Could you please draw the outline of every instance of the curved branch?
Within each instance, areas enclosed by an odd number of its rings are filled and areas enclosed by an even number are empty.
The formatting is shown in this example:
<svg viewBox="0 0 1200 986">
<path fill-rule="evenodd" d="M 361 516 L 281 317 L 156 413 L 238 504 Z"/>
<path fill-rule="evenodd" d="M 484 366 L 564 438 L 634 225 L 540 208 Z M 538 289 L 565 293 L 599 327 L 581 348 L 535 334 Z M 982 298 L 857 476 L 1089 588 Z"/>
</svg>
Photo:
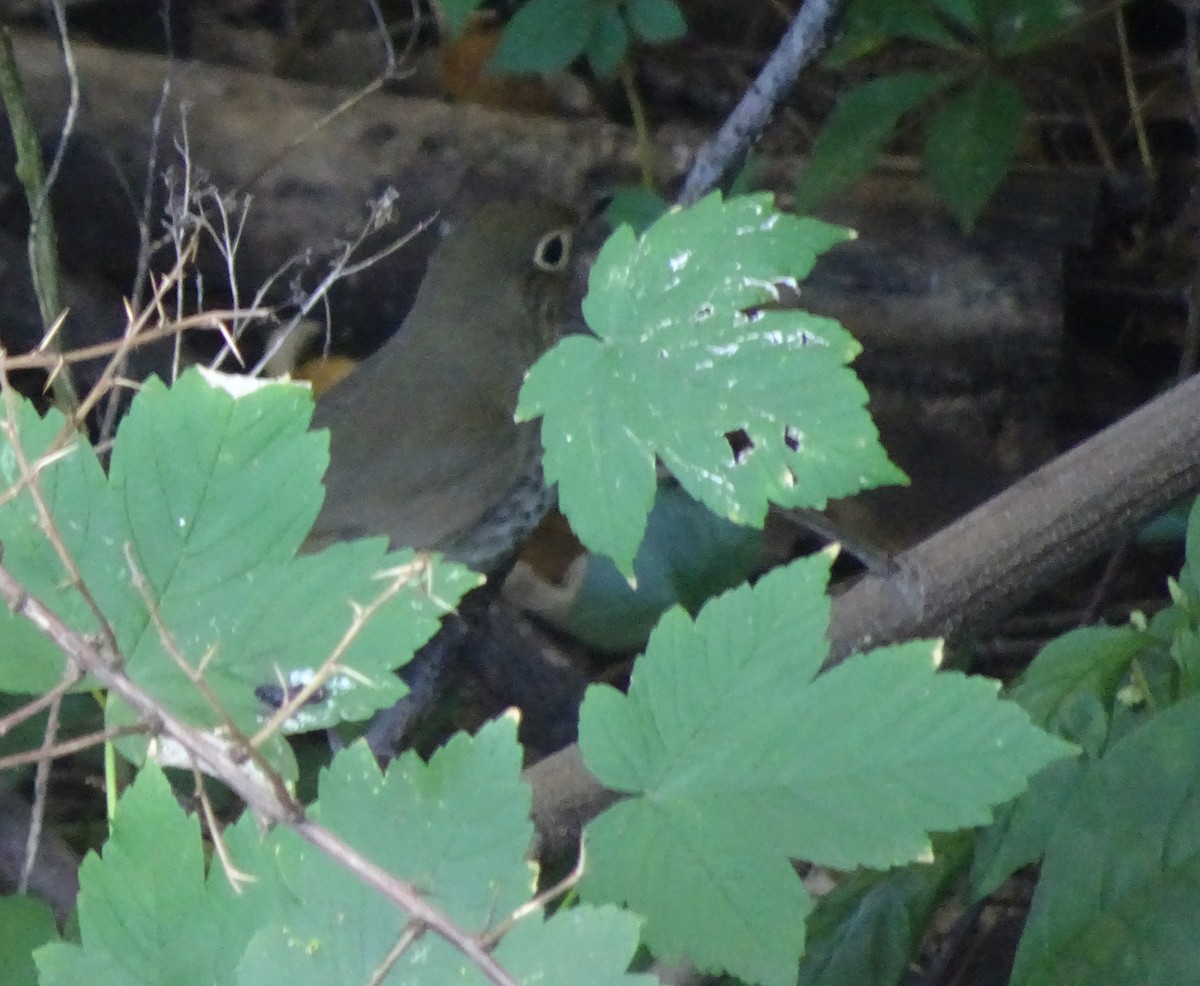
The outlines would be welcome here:
<svg viewBox="0 0 1200 986">
<path fill-rule="evenodd" d="M 867 576 L 834 599 L 830 628 L 829 669 L 862 649 L 919 637 L 940 636 L 981 627 L 997 619 L 1057 577 L 1095 557 L 1129 531 L 1145 523 L 1179 499 L 1200 491 L 1200 376 L 1192 377 L 1022 480 L 897 558 L 890 576 Z M 583 826 L 618 798 L 588 774 L 577 746 L 571 746 L 529 768 L 524 775 L 534 789 L 534 819 L 543 856 L 557 857 L 573 850 Z"/>
</svg>

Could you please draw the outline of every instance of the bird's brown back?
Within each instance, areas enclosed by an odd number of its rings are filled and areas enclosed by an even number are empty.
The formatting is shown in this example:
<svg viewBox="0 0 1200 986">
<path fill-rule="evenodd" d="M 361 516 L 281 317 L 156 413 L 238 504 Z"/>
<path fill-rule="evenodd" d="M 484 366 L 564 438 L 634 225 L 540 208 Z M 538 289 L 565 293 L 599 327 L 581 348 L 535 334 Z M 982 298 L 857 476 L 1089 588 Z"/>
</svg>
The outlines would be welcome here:
<svg viewBox="0 0 1200 986">
<path fill-rule="evenodd" d="M 512 418 L 525 370 L 558 338 L 569 320 L 571 213 L 553 206 L 506 202 L 487 205 L 445 240 L 434 253 L 412 310 L 396 334 L 347 378 L 318 399 L 313 426 L 330 430 L 331 454 L 325 501 L 308 543 L 313 549 L 338 540 L 377 535 L 387 536 L 394 547 L 434 548 L 485 571 L 513 550 L 503 526 L 528 527 L 530 513 L 539 516 L 549 504 L 540 475 L 540 440 L 536 424 L 515 425 Z M 477 530 L 481 523 L 501 530 Z"/>
</svg>

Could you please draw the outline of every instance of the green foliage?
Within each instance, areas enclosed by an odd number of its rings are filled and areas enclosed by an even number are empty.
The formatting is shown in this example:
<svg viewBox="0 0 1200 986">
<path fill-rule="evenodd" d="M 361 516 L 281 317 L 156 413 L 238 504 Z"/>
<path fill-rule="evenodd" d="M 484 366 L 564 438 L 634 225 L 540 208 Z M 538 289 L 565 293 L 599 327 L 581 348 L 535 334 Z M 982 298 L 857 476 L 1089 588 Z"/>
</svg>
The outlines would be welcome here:
<svg viewBox="0 0 1200 986">
<path fill-rule="evenodd" d="M 212 887 L 205 880 L 204 854 L 197 818 L 183 813 L 162 773 L 152 764 L 145 768 L 120 802 L 103 858 L 90 853 L 81 867 L 78 907 L 82 944 L 51 943 L 35 954 L 42 986 L 75 986 L 83 981 L 101 986 L 134 986 L 148 982 L 169 986 L 206 982 L 231 982 L 237 952 L 227 952 L 221 935 L 211 934 L 204 916 L 215 920 Z"/>
<path fill-rule="evenodd" d="M 881 986 L 902 982 L 929 922 L 969 859 L 970 841 L 960 835 L 936 840 L 936 856 L 932 862 L 914 864 L 885 871 L 862 871 L 835 888 L 817 904 L 808 921 L 809 944 L 800 967 L 799 986 Z"/>
<path fill-rule="evenodd" d="M 670 203 L 657 194 L 640 185 L 620 185 L 614 191 L 609 204 L 605 210 L 605 218 L 614 229 L 623 224 L 629 226 L 640 236 L 659 218 L 670 209 Z"/>
<path fill-rule="evenodd" d="M 646 917 L 645 940 L 659 955 L 685 954 L 703 969 L 723 969 L 753 983 L 790 984 L 803 949 L 803 919 L 811 905 L 788 860 L 804 859 L 839 868 L 893 866 L 931 856 L 929 833 L 979 824 L 989 819 L 989 807 L 1023 788 L 1028 776 L 1073 748 L 1038 731 L 1015 705 L 997 700 L 995 683 L 937 670 L 937 645 L 918 642 L 875 650 L 814 679 L 826 656 L 828 554 L 800 561 L 709 603 L 694 623 L 678 609 L 663 618 L 635 669 L 627 697 L 605 686 L 590 689 L 581 713 L 580 744 L 589 770 L 608 787 L 632 795 L 587 827 L 592 870 L 582 884 L 585 900 L 626 902 Z"/>
<path fill-rule="evenodd" d="M 842 99 L 815 139 L 804 175 L 797 192 L 797 209 L 805 213 L 818 203 L 835 196 L 867 172 L 890 139 L 900 118 L 923 103 L 952 80 L 945 74 L 906 72 L 870 81 L 855 88 Z"/>
<path fill-rule="evenodd" d="M 565 69 L 582 55 L 593 69 L 600 77 L 611 77 L 626 57 L 632 42 L 661 43 L 677 40 L 686 33 L 686 19 L 674 0 L 529 0 L 516 13 L 506 27 L 490 67 L 496 70 L 519 73 L 550 73 Z M 442 0 L 441 6 L 452 35 L 460 33 L 483 0 Z"/>
<path fill-rule="evenodd" d="M 1102 982 L 1115 986 L 1181 983 L 1193 980 L 1200 965 L 1200 938 L 1194 932 L 1200 921 L 1200 815 L 1196 792 L 1200 789 L 1200 695 L 1193 695 L 1121 739 L 1088 768 L 1063 810 L 1047 846 L 1042 875 L 1018 953 L 1012 979 L 1014 986 L 1062 986 Z"/>
<path fill-rule="evenodd" d="M 198 372 L 189 372 L 170 390 L 157 381 L 146 383 L 120 427 L 107 478 L 91 449 L 76 436 L 40 471 L 39 480 L 54 527 L 113 631 L 128 674 L 170 710 L 207 729 L 227 721 L 253 735 L 264 711 L 255 688 L 280 682 L 304 685 L 322 665 L 355 621 L 354 605 L 365 607 L 399 585 L 347 647 L 323 691 L 324 700 L 304 707 L 286 728 L 299 732 L 365 718 L 403 695 L 403 684 L 391 672 L 433 633 L 447 608 L 480 580 L 459 566 L 436 565 L 427 571 L 414 569 L 411 551 L 388 555 L 379 539 L 336 546 L 317 555 L 296 555 L 321 503 L 320 479 L 328 460 L 327 437 L 306 431 L 312 405 L 307 388 L 289 384 L 211 386 Z M 5 564 L 30 592 L 52 607 L 73 629 L 94 634 L 99 624 L 42 529 L 29 489 L 0 506 L 0 528 Z M 0 689 L 31 694 L 51 687 L 63 675 L 63 657 L 24 620 L 6 610 L 0 616 L 0 651 L 22 654 L 22 661 L 0 662 Z M 54 411 L 42 419 L 24 403 L 16 410 L 21 447 L 26 462 L 37 462 L 63 432 L 63 417 Z M 20 481 L 19 459 L 6 444 L 0 458 L 0 472 L 7 486 Z M 287 745 L 279 741 L 265 751 L 290 777 L 296 772 Z M 106 706 L 108 726 L 130 722 L 130 711 L 115 699 Z M 172 656 L 172 649 L 194 669 L 204 666 L 204 693 Z"/>
<path fill-rule="evenodd" d="M 3 962 L 5 986 L 37 986 L 38 980 L 33 954 L 34 950 L 47 943 L 59 940 L 53 913 L 45 903 L 36 898 L 13 895 L 0 898 L 0 958 Z"/>
<path fill-rule="evenodd" d="M 1081 761 L 1051 765 L 978 841 L 971 881 L 975 894 L 987 893 L 1019 867 L 1044 858 L 1042 874 L 1012 980 L 1015 985 L 1106 982 L 1162 986 L 1190 979 L 1198 960 L 1192 930 L 1200 919 L 1195 890 L 1200 873 L 1200 832 L 1193 803 L 1200 776 L 1200 763 L 1195 756 L 1200 710 L 1190 672 L 1200 658 L 1200 584 L 1195 577 L 1200 554 L 1200 501 L 1188 518 L 1187 561 L 1173 588 L 1174 603 L 1147 625 L 1140 619 L 1125 627 L 1095 627 L 1074 631 L 1048 644 L 1012 690 L 1012 696 L 1043 726 L 1078 743 L 1086 753 Z"/>
<path fill-rule="evenodd" d="M 236 893 L 218 861 L 206 865 L 197 820 L 182 811 L 162 773 L 151 763 L 122 798 L 102 857 L 91 854 L 83 866 L 79 913 L 83 944 L 51 943 L 36 953 L 42 986 L 86 982 L 99 986 L 211 983 L 215 986 L 253 986 L 273 982 L 301 984 L 366 982 L 400 936 L 408 919 L 385 898 L 285 828 L 262 837 L 248 816 L 225 833 L 228 851 L 244 882 Z M 530 842 L 529 792 L 519 779 L 521 753 L 512 719 L 486 725 L 474 739 L 461 734 L 424 764 L 412 753 L 398 760 L 383 775 L 363 743 L 343 751 L 325 772 L 311 813 L 371 860 L 410 877 L 425 895 L 466 928 L 481 929 L 496 924 L 532 894 L 534 872 L 523 858 Z M 544 920 L 536 910 L 504 935 L 493 955 L 520 983 L 569 982 L 585 986 L 651 986 L 652 979 L 625 973 L 638 944 L 637 918 L 614 908 L 580 907 Z M 411 948 L 381 983 L 436 986 L 446 983 L 484 984 L 484 976 L 446 943 L 429 935 L 419 948 Z"/>
<path fill-rule="evenodd" d="M 1079 13 L 1071 0 L 851 0 L 844 15 L 843 35 L 826 60 L 836 67 L 872 54 L 890 42 L 902 39 L 935 47 L 957 67 L 952 71 L 905 71 L 876 77 L 850 90 L 837 105 L 814 142 L 810 161 L 797 186 L 798 206 L 803 212 L 834 196 L 867 171 L 903 119 L 934 101 L 938 104 L 925 122 L 924 166 L 939 195 L 963 229 L 971 229 L 1010 168 L 1019 144 L 1026 107 L 1020 93 L 1001 75 L 1005 61 L 1058 41 Z"/>
<path fill-rule="evenodd" d="M 963 226 L 970 228 L 1009 169 L 1017 151 L 1025 107 L 1019 92 L 1005 80 L 993 74 L 983 74 L 946 100 L 934 113 L 927 126 L 924 158 L 929 176 L 943 201 Z"/>
<path fill-rule="evenodd" d="M 526 860 L 532 832 L 514 721 L 506 718 L 451 740 L 426 763 L 408 753 L 381 771 L 362 743 L 340 752 L 324 772 L 307 815 L 473 933 L 498 932 L 494 956 L 520 983 L 650 984 L 627 971 L 638 945 L 755 983 L 890 984 L 911 958 L 931 914 L 971 866 L 971 890 L 987 893 L 1025 862 L 1046 860 L 1016 982 L 1184 982 L 1196 964 L 1196 787 L 1200 678 L 1200 508 L 1188 520 L 1188 561 L 1173 587 L 1174 604 L 1148 624 L 1077 631 L 1045 649 L 1006 699 L 991 681 L 937 670 L 941 645 L 920 640 L 857 655 L 826 674 L 829 553 L 801 560 L 706 604 L 694 619 L 678 607 L 661 619 L 624 695 L 602 685 L 589 690 L 581 716 L 581 751 L 596 777 L 626 797 L 589 824 L 581 905 L 523 913 L 537 876 Z M 0 475 L 12 486 L 35 464 L 50 520 L 115 635 L 129 675 L 176 715 L 203 729 L 256 732 L 265 717 L 254 688 L 317 670 L 352 626 L 358 629 L 328 686 L 286 729 L 314 729 L 367 715 L 400 691 L 392 674 L 475 576 L 368 541 L 296 556 L 318 504 L 326 440 L 306 432 L 312 404 L 304 389 L 189 373 L 172 388 L 148 383 L 118 433 L 108 475 L 74 436 L 55 454 L 63 419 L 15 408 L 16 446 L 0 445 Z M 545 367 L 534 371 L 525 409 L 545 410 L 551 464 L 583 530 L 609 531 L 621 510 L 636 516 L 620 543 L 631 563 L 647 507 L 629 494 L 653 476 L 656 454 L 728 517 L 759 518 L 768 499 L 805 503 L 899 476 L 880 449 L 849 362 L 857 348 L 837 324 L 802 313 L 745 314 L 770 300 L 772 284 L 804 274 L 846 231 L 770 214 L 763 199 L 709 200 L 668 215 L 639 240 L 626 229 L 604 249 L 586 309 L 600 337 L 574 340 L 549 356 L 568 372 L 574 417 Z M 82 866 L 78 944 L 65 942 L 23 902 L 5 906 L 29 926 L 0 942 L 0 968 L 28 978 L 32 952 L 40 983 L 318 984 L 367 981 L 400 937 L 406 920 L 385 897 L 284 824 L 264 834 L 250 813 L 222 833 L 222 848 L 243 878 L 227 872 L 152 760 L 122 797 L 103 853 Z M 93 634 L 98 624 L 47 538 L 29 489 L 0 503 L 3 566 L 74 629 Z M 7 612 L 0 616 L 0 691 L 37 692 L 58 680 L 63 660 Z M 382 982 L 484 983 L 483 975 L 428 928 Z M 705 588 L 682 582 L 671 566 L 704 540 L 688 533 L 662 550 L 662 569 L 632 563 L 648 590 L 659 578 L 693 609 Z M 796 859 L 858 872 L 815 908 L 793 868 Z M 632 438 L 639 461 L 627 480 L 605 444 Z M 724 434 L 740 428 L 754 446 L 737 462 Z M 283 740 L 264 751 L 286 775 L 295 770 Z M 178 654 L 201 673 L 209 698 L 177 664 Z M 128 717 L 112 699 L 105 710 L 110 726 Z M 353 612 L 380 601 L 362 626 Z"/>
<path fill-rule="evenodd" d="M 769 501 L 786 506 L 824 507 L 826 500 L 905 478 L 888 460 L 866 408 L 866 391 L 847 365 L 861 348 L 836 321 L 802 311 L 765 308 L 778 297 L 776 283 L 805 278 L 821 253 L 853 234 L 816 220 L 774 214 L 765 195 L 724 201 L 715 193 L 690 209 L 670 211 L 639 238 L 624 226 L 607 241 L 592 269 L 583 311 L 596 337 L 574 336 L 564 339 L 533 368 L 522 391 L 518 417 L 544 416 L 545 475 L 559 484 L 560 505 L 585 546 L 611 557 L 628 577 L 655 491 L 655 458 L 660 458 L 690 495 L 735 523 L 761 525 Z M 751 444 L 735 456 L 727 435 L 740 431 Z"/>
</svg>

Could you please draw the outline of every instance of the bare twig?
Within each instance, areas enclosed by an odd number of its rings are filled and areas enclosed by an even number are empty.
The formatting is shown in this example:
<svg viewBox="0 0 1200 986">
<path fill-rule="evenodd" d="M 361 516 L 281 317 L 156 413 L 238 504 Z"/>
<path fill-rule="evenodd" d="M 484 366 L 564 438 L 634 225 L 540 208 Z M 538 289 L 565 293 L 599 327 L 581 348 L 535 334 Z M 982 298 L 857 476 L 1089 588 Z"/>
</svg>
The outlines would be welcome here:
<svg viewBox="0 0 1200 986">
<path fill-rule="evenodd" d="M 82 676 L 77 669 L 68 666 L 59 682 L 46 692 L 17 709 L 0 718 L 0 737 L 4 736 L 15 727 L 36 715 L 43 709 L 47 708 L 69 691 L 81 680 Z"/>
<path fill-rule="evenodd" d="M 396 942 L 379 964 L 372 972 L 367 981 L 366 986 L 381 986 L 405 951 L 425 934 L 428 929 L 418 922 L 408 922 Z"/>
<path fill-rule="evenodd" d="M 376 0 L 366 0 L 376 23 L 377 32 L 384 50 L 384 66 L 376 78 L 315 121 L 278 151 L 271 155 L 242 182 L 234 194 L 241 194 L 253 187 L 260 179 L 300 146 L 325 127 L 334 119 L 346 113 L 368 97 L 379 90 L 398 73 L 398 59 L 385 20 Z M 403 57 L 407 57 L 416 41 L 416 33 L 414 29 Z"/>
<path fill-rule="evenodd" d="M 197 769 L 193 768 L 196 796 L 199 801 L 210 837 L 227 879 L 235 893 L 240 894 L 243 884 L 255 882 L 257 878 L 237 868 L 228 853 L 228 847 L 224 839 L 222 830 L 208 795 L 203 773 Z"/>
<path fill-rule="evenodd" d="M 5 364 L 9 371 L 33 369 L 49 369 L 60 363 L 70 364 L 110 356 L 193 330 L 217 330 L 228 336 L 228 324 L 237 320 L 268 317 L 271 313 L 265 308 L 211 310 L 184 317 L 152 329 L 147 329 L 130 338 L 76 348 L 60 354 L 49 354 L 38 351 L 8 357 Z"/>
<path fill-rule="evenodd" d="M 414 920 L 424 924 L 451 944 L 479 968 L 494 986 L 517 986 L 514 980 L 501 968 L 476 939 L 425 900 L 415 886 L 392 875 L 362 855 L 333 832 L 307 818 L 303 805 L 288 793 L 281 777 L 268 778 L 235 755 L 234 745 L 215 733 L 195 728 L 162 705 L 124 672 L 121 662 L 66 625 L 54 612 L 28 593 L 7 567 L 0 563 L 0 596 L 16 614 L 26 619 L 57 646 L 71 664 L 93 676 L 99 684 L 117 696 L 149 725 L 149 731 L 160 739 L 159 751 L 166 744 L 173 744 L 198 768 L 220 779 L 267 823 L 282 823 L 404 910 Z"/>
<path fill-rule="evenodd" d="M 376 598 L 364 606 L 352 602 L 352 621 L 330 654 L 307 682 L 293 693 L 285 693 L 285 700 L 250 741 L 251 747 L 257 750 L 322 689 L 334 674 L 347 672 L 340 662 L 351 645 L 366 625 L 384 604 L 417 579 L 429 580 L 431 570 L 428 554 L 420 553 L 409 563 L 379 573 L 376 578 L 390 580 Z M 453 608 L 447 601 L 434 599 L 448 612 Z"/>
<path fill-rule="evenodd" d="M 35 771 L 34 790 L 34 799 L 31 806 L 30 823 L 26 841 L 25 856 L 18 884 L 18 892 L 22 894 L 27 892 L 31 875 L 38 857 L 42 831 L 45 819 L 45 810 L 53 758 L 48 752 L 54 748 L 58 730 L 61 701 L 61 697 L 50 703 L 41 747 Z"/>
<path fill-rule="evenodd" d="M 690 205 L 724 182 L 739 168 L 751 146 L 759 139 L 801 69 L 811 62 L 823 49 L 826 36 L 836 11 L 836 0 L 805 0 L 804 4 L 758 76 L 712 140 L 701 149 L 686 179 L 679 197 L 680 205 Z"/>
<path fill-rule="evenodd" d="M 135 724 L 97 731 L 70 739 L 53 745 L 6 756 L 0 759 L 0 770 L 5 770 L 31 763 L 39 763 L 58 759 L 128 736 L 144 734 L 148 727 L 144 724 Z"/>
<path fill-rule="evenodd" d="M 354 240 L 344 245 L 338 258 L 333 261 L 323 278 L 301 303 L 297 312 L 282 329 L 276 332 L 261 358 L 249 372 L 253 377 L 261 374 L 285 343 L 290 335 L 319 303 L 328 296 L 328 292 L 338 281 L 355 274 L 377 263 L 404 246 L 426 229 L 434 218 L 433 216 L 399 236 L 386 246 L 365 258 L 351 263 L 355 253 L 361 248 L 369 234 L 387 222 L 396 192 L 389 187 L 371 206 L 371 214 Z"/>
<path fill-rule="evenodd" d="M 586 866 L 586 846 L 581 844 L 575 865 L 568 874 L 521 906 L 505 919 L 490 929 L 484 940 L 492 945 L 496 944 L 518 922 L 539 911 L 544 911 L 549 904 L 562 898 L 580 882 L 585 874 Z"/>
</svg>

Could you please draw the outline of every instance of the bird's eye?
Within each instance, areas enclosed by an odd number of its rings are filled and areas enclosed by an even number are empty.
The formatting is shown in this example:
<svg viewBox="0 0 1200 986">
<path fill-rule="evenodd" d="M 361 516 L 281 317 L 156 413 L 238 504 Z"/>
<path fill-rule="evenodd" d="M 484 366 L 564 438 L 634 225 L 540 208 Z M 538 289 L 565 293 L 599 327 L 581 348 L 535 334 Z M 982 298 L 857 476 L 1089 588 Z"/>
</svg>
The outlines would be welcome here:
<svg viewBox="0 0 1200 986">
<path fill-rule="evenodd" d="M 534 251 L 534 262 L 537 267 L 547 271 L 559 271 L 565 268 L 569 259 L 571 239 L 571 232 L 566 229 L 556 229 L 545 234 L 538 242 Z"/>
</svg>

